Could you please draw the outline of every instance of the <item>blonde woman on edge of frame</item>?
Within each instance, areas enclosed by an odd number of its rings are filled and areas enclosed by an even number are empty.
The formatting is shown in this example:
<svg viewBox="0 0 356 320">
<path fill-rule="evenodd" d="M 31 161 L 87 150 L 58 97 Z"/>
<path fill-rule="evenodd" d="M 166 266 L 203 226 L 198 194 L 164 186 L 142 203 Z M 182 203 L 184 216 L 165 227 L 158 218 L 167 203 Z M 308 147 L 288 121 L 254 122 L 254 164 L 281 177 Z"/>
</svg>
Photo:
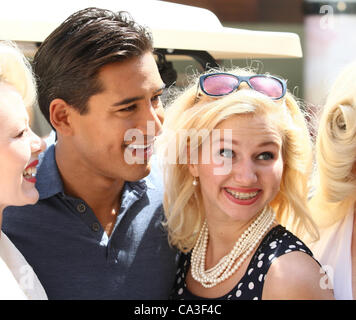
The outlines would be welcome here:
<svg viewBox="0 0 356 320">
<path fill-rule="evenodd" d="M 243 70 L 234 69 L 228 72 L 207 73 L 201 76 L 175 100 L 167 110 L 159 152 L 163 162 L 165 185 L 164 205 L 170 244 L 183 251 L 171 299 L 232 299 L 256 300 L 265 299 L 333 299 L 332 291 L 320 288 L 320 278 L 327 275 L 320 273 L 320 266 L 304 243 L 281 225 L 291 221 L 296 231 L 307 230 L 315 237 L 319 236 L 308 214 L 307 199 L 308 178 L 312 168 L 312 146 L 303 114 L 294 98 L 287 91 L 285 81 L 268 75 L 256 75 Z"/>
<path fill-rule="evenodd" d="M 29 126 L 29 116 L 26 107 L 30 107 L 35 102 L 36 91 L 30 67 L 25 58 L 16 46 L 9 42 L 0 42 L 0 166 L 0 228 L 4 208 L 8 206 L 19 206 L 33 204 L 38 200 L 39 194 L 35 187 L 35 167 L 38 162 L 38 155 L 46 148 L 43 140 L 32 132 Z M 46 300 L 47 296 L 37 277 L 23 256 L 3 232 L 1 230 L 0 239 L 0 300 L 26 300 L 30 299 L 41 300 Z"/>
<path fill-rule="evenodd" d="M 316 143 L 316 161 L 315 192 L 310 202 L 310 207 L 313 218 L 320 230 L 320 241 L 308 243 L 316 256 L 329 274 L 331 281 L 328 285 L 334 289 L 335 299 L 347 300 L 356 299 L 356 236 L 355 227 L 356 179 L 356 61 L 346 67 L 336 79 L 329 93 L 320 118 Z"/>
</svg>

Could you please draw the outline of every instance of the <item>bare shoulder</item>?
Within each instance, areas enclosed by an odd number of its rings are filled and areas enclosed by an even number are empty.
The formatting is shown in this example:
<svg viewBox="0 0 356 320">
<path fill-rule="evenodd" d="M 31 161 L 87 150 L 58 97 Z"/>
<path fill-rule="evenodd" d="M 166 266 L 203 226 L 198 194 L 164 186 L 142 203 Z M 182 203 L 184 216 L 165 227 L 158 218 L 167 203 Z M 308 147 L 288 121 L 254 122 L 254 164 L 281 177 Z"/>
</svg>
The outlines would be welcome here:
<svg viewBox="0 0 356 320">
<path fill-rule="evenodd" d="M 266 276 L 263 291 L 262 299 L 287 300 L 315 300 L 334 299 L 332 290 L 326 288 L 322 286 L 322 281 L 326 276 L 317 262 L 309 255 L 303 252 L 297 251 L 293 251 L 276 258 L 271 265 Z"/>
</svg>

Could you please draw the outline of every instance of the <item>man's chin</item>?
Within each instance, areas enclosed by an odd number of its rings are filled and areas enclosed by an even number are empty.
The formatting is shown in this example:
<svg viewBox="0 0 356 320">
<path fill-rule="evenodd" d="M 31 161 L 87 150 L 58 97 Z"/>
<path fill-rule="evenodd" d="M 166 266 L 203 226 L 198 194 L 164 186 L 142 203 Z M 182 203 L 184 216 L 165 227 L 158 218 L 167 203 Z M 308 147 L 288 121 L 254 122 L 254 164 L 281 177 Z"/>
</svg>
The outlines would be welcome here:
<svg viewBox="0 0 356 320">
<path fill-rule="evenodd" d="M 140 180 L 146 177 L 150 174 L 151 170 L 151 166 L 150 163 L 145 163 L 147 164 L 135 165 L 135 168 L 131 168 L 134 170 L 130 171 L 133 173 L 125 180 L 132 182 Z"/>
</svg>

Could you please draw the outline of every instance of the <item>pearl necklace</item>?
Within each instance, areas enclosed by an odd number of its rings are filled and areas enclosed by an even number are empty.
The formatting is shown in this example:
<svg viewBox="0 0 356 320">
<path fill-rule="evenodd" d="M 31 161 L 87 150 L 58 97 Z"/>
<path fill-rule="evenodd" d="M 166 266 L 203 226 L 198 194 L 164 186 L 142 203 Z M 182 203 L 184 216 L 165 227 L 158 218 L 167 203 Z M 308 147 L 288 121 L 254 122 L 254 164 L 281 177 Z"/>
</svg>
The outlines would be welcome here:
<svg viewBox="0 0 356 320">
<path fill-rule="evenodd" d="M 225 256 L 213 267 L 205 271 L 205 263 L 208 240 L 208 228 L 206 219 L 201 230 L 197 241 L 193 249 L 191 257 L 191 272 L 194 279 L 202 284 L 206 288 L 211 288 L 230 277 L 242 264 L 254 249 L 271 226 L 275 218 L 275 214 L 271 207 L 266 206 L 259 216 L 257 217 L 238 239 L 230 253 Z"/>
</svg>

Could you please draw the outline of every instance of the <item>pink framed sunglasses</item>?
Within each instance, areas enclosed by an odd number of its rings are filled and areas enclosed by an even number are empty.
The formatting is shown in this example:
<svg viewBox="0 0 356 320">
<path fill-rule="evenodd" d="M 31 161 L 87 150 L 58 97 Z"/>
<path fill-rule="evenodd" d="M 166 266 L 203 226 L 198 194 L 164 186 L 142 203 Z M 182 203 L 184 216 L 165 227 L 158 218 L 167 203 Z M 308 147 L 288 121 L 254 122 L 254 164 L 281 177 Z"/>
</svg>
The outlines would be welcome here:
<svg viewBox="0 0 356 320">
<path fill-rule="evenodd" d="M 286 93 L 287 87 L 285 81 L 276 77 L 268 75 L 258 74 L 250 76 L 238 76 L 233 74 L 227 73 L 213 73 L 200 76 L 199 83 L 200 87 L 204 94 L 211 96 L 217 97 L 227 95 L 237 90 L 242 82 L 246 82 L 249 86 L 252 89 L 266 95 L 274 100 L 281 99 Z"/>
</svg>

